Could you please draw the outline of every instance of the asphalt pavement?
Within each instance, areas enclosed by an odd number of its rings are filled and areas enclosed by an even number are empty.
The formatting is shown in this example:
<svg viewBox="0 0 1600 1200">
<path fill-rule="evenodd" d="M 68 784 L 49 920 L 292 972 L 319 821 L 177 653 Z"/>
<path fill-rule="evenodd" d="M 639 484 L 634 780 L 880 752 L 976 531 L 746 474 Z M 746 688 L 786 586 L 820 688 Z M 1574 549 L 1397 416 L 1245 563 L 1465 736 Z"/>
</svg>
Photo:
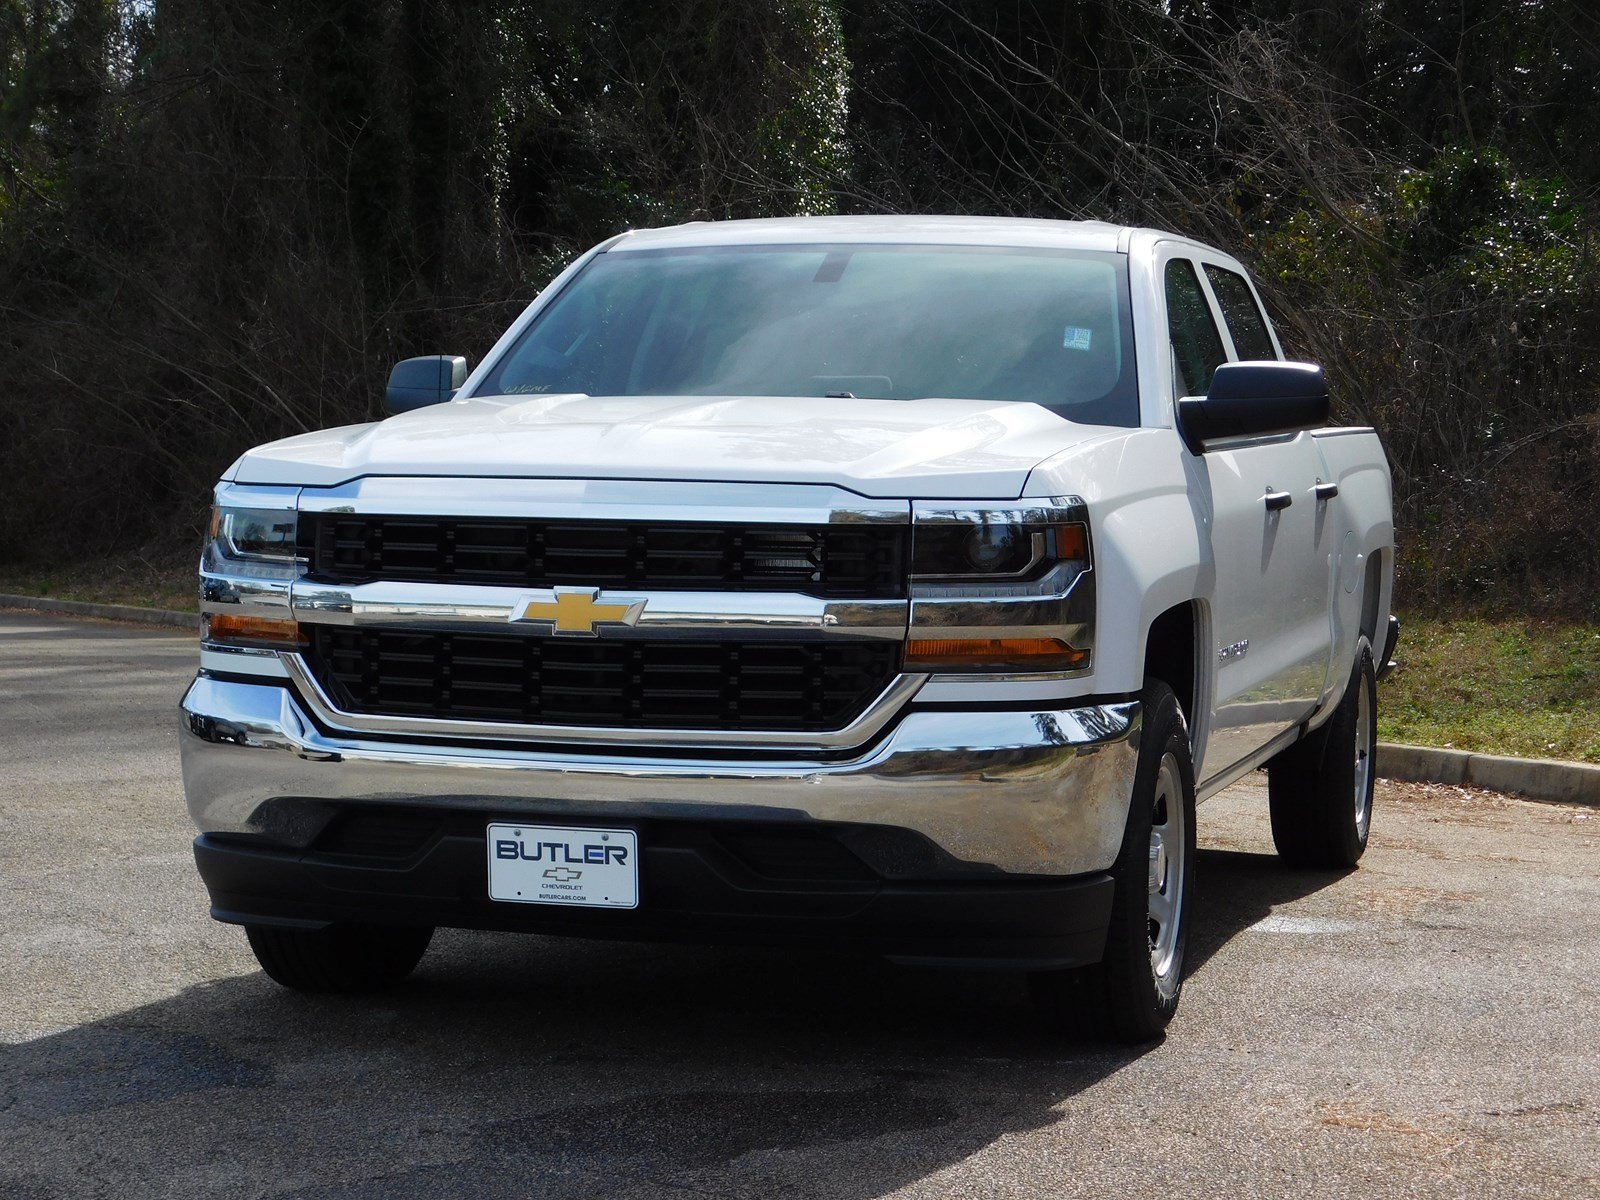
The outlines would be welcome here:
<svg viewBox="0 0 1600 1200">
<path fill-rule="evenodd" d="M 1600 1197 L 1600 813 L 1439 786 L 1381 784 L 1371 849 L 1356 873 L 1289 871 L 1273 858 L 1262 784 L 1248 781 L 1203 806 L 1190 975 L 1182 1008 L 1164 1043 L 1138 1052 L 1077 1044 L 1045 1028 L 1011 976 L 909 970 L 824 954 L 579 942 L 443 931 L 407 988 L 372 998 L 312 998 L 280 990 L 257 970 L 239 930 L 211 923 L 191 858 L 177 762 L 177 700 L 196 663 L 192 634 L 0 612 L 0 1197 L 293 1197 L 324 1200 L 388 1197 L 926 1197 L 1209 1196 L 1224 1197 Z"/>
</svg>

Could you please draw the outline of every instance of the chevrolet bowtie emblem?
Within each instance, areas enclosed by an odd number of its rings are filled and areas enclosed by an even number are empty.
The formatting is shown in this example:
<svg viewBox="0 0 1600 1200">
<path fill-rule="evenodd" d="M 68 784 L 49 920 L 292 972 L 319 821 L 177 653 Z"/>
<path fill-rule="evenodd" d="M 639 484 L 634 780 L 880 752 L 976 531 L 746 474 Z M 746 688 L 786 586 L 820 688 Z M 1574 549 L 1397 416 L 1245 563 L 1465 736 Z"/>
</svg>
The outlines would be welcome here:
<svg viewBox="0 0 1600 1200">
<path fill-rule="evenodd" d="M 560 882 L 569 882 L 578 880 L 583 872 L 564 867 L 549 868 L 543 872 L 543 877 Z"/>
<path fill-rule="evenodd" d="M 638 621 L 647 603 L 645 598 L 623 599 L 613 602 L 600 602 L 598 589 L 588 588 L 558 587 L 553 589 L 554 599 L 549 601 L 532 599 L 523 601 L 510 617 L 512 621 L 542 621 L 551 623 L 557 635 L 582 636 L 597 636 L 597 626 L 602 624 L 633 625 Z"/>
</svg>

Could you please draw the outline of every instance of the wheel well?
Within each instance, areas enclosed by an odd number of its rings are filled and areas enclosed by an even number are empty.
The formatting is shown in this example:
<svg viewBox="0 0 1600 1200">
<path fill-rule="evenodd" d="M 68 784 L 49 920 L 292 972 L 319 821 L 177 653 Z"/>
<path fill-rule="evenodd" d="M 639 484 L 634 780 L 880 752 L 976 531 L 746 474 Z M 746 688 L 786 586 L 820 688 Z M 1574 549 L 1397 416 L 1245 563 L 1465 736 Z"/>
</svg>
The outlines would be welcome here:
<svg viewBox="0 0 1600 1200">
<path fill-rule="evenodd" d="M 1382 647 L 1377 634 L 1378 613 L 1383 577 L 1384 551 L 1372 552 L 1368 559 L 1363 585 L 1362 606 L 1359 632 L 1365 635 L 1373 645 L 1375 653 L 1381 652 Z"/>
<path fill-rule="evenodd" d="M 1196 692 L 1197 637 L 1198 617 L 1193 601 L 1173 607 L 1160 614 L 1151 625 L 1147 638 L 1144 668 L 1144 676 L 1159 678 L 1171 687 L 1192 730 L 1199 710 Z"/>
</svg>

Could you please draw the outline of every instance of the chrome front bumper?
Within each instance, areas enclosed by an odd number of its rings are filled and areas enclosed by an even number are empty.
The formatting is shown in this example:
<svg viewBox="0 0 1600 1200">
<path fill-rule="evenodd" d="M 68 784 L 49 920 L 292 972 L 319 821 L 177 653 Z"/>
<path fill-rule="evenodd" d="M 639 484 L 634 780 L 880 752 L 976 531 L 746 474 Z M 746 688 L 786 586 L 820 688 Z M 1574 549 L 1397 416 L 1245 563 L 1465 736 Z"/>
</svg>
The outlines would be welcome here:
<svg viewBox="0 0 1600 1200">
<path fill-rule="evenodd" d="M 912 829 L 964 864 L 1016 874 L 1062 876 L 1105 870 L 1114 863 L 1123 836 L 1137 756 L 1140 709 L 1136 701 L 1034 711 L 909 710 L 877 743 L 850 757 L 671 757 L 615 750 L 584 753 L 329 736 L 318 729 L 292 687 L 201 677 L 182 700 L 182 770 L 190 812 L 202 833 L 263 834 L 294 840 L 280 822 L 299 800 L 417 806 L 600 822 L 658 818 L 844 822 Z"/>
</svg>

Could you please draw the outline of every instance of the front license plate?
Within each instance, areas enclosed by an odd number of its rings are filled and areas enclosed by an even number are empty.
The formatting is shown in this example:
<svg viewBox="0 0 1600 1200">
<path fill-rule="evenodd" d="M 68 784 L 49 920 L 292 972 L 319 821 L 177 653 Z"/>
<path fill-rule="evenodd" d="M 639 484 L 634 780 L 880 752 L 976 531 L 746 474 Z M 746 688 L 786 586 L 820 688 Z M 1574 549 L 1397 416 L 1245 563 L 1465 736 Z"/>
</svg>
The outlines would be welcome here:
<svg viewBox="0 0 1600 1200">
<path fill-rule="evenodd" d="M 638 906 L 638 851 L 636 834 L 631 830 L 509 824 L 489 824 L 487 832 L 489 898 L 498 901 L 632 909 Z"/>
</svg>

